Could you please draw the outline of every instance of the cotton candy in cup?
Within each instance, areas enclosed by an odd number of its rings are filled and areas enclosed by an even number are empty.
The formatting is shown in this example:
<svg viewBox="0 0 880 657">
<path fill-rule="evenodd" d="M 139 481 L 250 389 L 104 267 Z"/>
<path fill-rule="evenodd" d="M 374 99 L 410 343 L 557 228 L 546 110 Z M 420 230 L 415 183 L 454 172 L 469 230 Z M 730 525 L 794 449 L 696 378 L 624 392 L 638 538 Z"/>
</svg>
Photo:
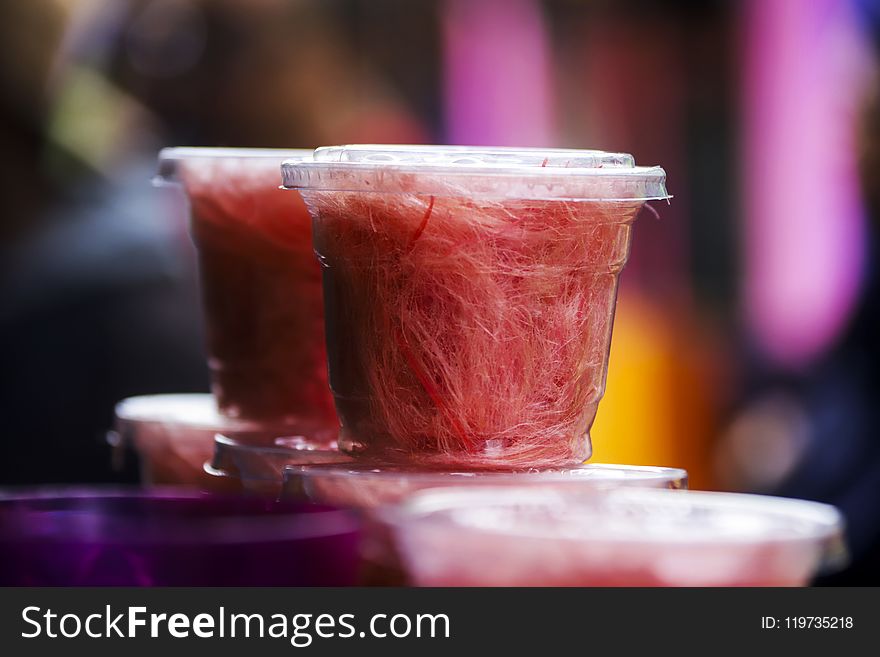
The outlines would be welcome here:
<svg viewBox="0 0 880 657">
<path fill-rule="evenodd" d="M 275 424 L 286 423 L 299 433 L 335 432 L 338 426 L 328 388 L 320 269 L 313 253 L 310 218 L 298 194 L 285 194 L 279 189 L 281 161 L 302 155 L 308 151 L 259 149 L 172 148 L 160 151 L 158 183 L 180 186 L 189 202 L 192 238 L 197 249 L 212 387 L 221 412 L 228 417 Z"/>
<path fill-rule="evenodd" d="M 525 471 L 457 471 L 443 472 L 391 466 L 379 467 L 370 464 L 351 463 L 291 465 L 286 468 L 281 500 L 308 501 L 342 507 L 353 507 L 365 512 L 366 522 L 363 544 L 365 583 L 373 585 L 400 585 L 408 582 L 406 572 L 401 566 L 399 552 L 392 533 L 375 510 L 402 502 L 419 491 L 445 487 L 466 488 L 507 488 L 518 491 L 567 490 L 598 490 L 620 487 L 637 487 L 678 489 L 687 487 L 687 472 L 681 469 L 644 466 L 629 466 L 610 464 L 586 464 L 572 468 Z"/>
<path fill-rule="evenodd" d="M 535 491 L 483 488 L 423 491 L 398 508 L 385 509 L 383 517 L 393 533 L 410 580 L 421 586 L 802 586 L 808 584 L 820 570 L 842 566 L 846 556 L 841 515 L 832 507 L 814 502 L 741 494 L 620 488 L 602 491 Z"/>
<path fill-rule="evenodd" d="M 318 148 L 313 156 L 283 163 L 283 186 L 300 192 L 312 216 L 315 249 L 322 264 L 330 381 L 341 422 L 340 448 L 361 458 L 438 469 L 546 468 L 580 464 L 591 455 L 589 432 L 604 390 L 619 274 L 627 259 L 633 222 L 646 201 L 668 198 L 663 169 L 636 166 L 630 155 L 594 151 L 450 147 L 355 146 Z"/>
<path fill-rule="evenodd" d="M 0 494 L 0 586 L 353 586 L 359 570 L 360 519 L 354 514 L 343 510 L 305 504 L 272 502 L 256 498 L 209 496 L 195 492 L 155 489 L 148 492 L 101 488 L 56 488 Z"/>
<path fill-rule="evenodd" d="M 276 439 L 272 445 L 254 444 L 219 434 L 214 437 L 214 455 L 204 466 L 206 474 L 225 480 L 231 488 L 247 494 L 273 499 L 278 498 L 282 487 L 284 467 L 290 466 L 349 462 L 352 458 L 336 449 L 335 442 L 328 445 L 311 443 L 302 437 Z"/>
</svg>

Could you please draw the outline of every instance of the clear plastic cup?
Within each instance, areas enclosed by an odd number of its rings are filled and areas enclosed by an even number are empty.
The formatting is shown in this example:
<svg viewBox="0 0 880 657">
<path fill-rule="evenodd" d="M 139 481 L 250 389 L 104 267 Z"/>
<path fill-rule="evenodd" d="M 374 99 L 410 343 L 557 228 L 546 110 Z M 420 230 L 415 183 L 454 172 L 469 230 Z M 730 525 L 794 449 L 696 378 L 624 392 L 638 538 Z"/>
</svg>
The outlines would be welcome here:
<svg viewBox="0 0 880 657">
<path fill-rule="evenodd" d="M 232 498 L 158 489 L 146 492 L 106 489 L 58 489 L 0 495 L 0 586 L 343 586 L 355 584 L 359 569 L 360 520 L 350 512 L 315 505 L 271 502 L 254 498 Z"/>
<path fill-rule="evenodd" d="M 364 584 L 389 586 L 408 584 L 408 579 L 395 542 L 385 523 L 373 517 L 373 511 L 400 502 L 421 490 L 450 487 L 501 487 L 525 491 L 603 489 L 616 487 L 687 488 L 687 472 L 681 469 L 644 466 L 630 466 L 607 464 L 586 464 L 572 468 L 527 472 L 492 471 L 441 472 L 389 466 L 376 468 L 368 464 L 334 464 L 289 466 L 285 469 L 281 500 L 308 501 L 342 507 L 353 507 L 367 512 L 363 544 Z"/>
<path fill-rule="evenodd" d="M 290 500 L 303 499 L 322 504 L 369 509 L 399 502 L 418 491 L 435 488 L 484 486 L 517 489 L 590 489 L 616 487 L 687 488 L 687 471 L 676 468 L 603 464 L 583 464 L 577 467 L 526 471 L 457 471 L 443 472 L 391 466 L 377 467 L 371 464 L 353 463 L 292 465 L 284 469 L 284 487 L 280 498 Z"/>
<path fill-rule="evenodd" d="M 842 517 L 833 507 L 813 502 L 742 494 L 636 489 L 618 489 L 587 492 L 474 488 L 426 491 L 411 498 L 407 504 L 382 511 L 381 517 L 392 533 L 411 581 L 420 586 L 796 586 L 807 585 L 820 570 L 841 566 L 845 558 Z"/>
<path fill-rule="evenodd" d="M 214 453 L 212 459 L 203 466 L 208 475 L 226 479 L 230 486 L 244 493 L 270 498 L 278 498 L 282 488 L 283 473 L 286 466 L 350 462 L 352 458 L 335 448 L 335 444 L 327 445 L 315 445 L 302 438 L 289 439 L 283 438 L 279 439 L 272 445 L 249 444 L 223 435 L 217 435 L 214 440 Z"/>
<path fill-rule="evenodd" d="M 313 156 L 282 164 L 284 187 L 298 190 L 312 214 L 315 249 L 323 266 L 330 381 L 341 422 L 340 448 L 376 461 L 413 463 L 437 469 L 472 469 L 550 467 L 584 462 L 591 454 L 589 434 L 604 389 L 619 274 L 628 257 L 632 223 L 647 200 L 667 199 L 664 171 L 658 167 L 635 167 L 632 156 L 594 151 L 450 147 L 360 146 L 319 148 Z"/>
<path fill-rule="evenodd" d="M 115 427 L 108 435 L 108 441 L 114 448 L 117 460 L 122 458 L 126 449 L 133 449 L 139 455 L 142 482 L 149 485 L 178 485 L 193 486 L 212 491 L 229 491 L 230 482 L 207 474 L 203 466 L 212 456 L 214 448 L 214 437 L 218 432 L 250 444 L 273 444 L 276 438 L 283 437 L 289 441 L 297 438 L 288 434 L 292 427 L 286 424 L 273 426 L 264 422 L 257 423 L 227 418 L 218 413 L 215 399 L 209 394 L 188 393 L 180 394 L 137 396 L 123 400 L 115 408 Z"/>
<path fill-rule="evenodd" d="M 309 151 L 205 148 L 173 148 L 160 151 L 157 183 L 180 185 L 189 201 L 192 237 L 198 252 L 212 386 L 221 412 L 226 416 L 275 424 L 285 422 L 301 433 L 339 429 L 328 387 L 320 268 L 313 253 L 310 216 L 298 195 L 285 194 L 279 188 L 281 162 Z"/>
</svg>

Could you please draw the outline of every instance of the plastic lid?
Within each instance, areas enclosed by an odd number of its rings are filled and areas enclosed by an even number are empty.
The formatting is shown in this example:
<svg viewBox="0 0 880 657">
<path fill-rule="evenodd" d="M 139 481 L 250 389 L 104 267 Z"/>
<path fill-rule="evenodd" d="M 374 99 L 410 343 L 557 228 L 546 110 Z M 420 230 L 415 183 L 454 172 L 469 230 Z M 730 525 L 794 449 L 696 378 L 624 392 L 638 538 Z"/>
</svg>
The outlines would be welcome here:
<svg viewBox="0 0 880 657">
<path fill-rule="evenodd" d="M 484 488 L 427 490 L 412 497 L 406 504 L 378 510 L 375 515 L 393 537 L 413 584 L 432 586 L 798 586 L 807 584 L 819 571 L 841 567 L 846 561 L 842 516 L 832 507 L 818 503 L 753 495 L 622 488 L 604 490 Z"/>
<path fill-rule="evenodd" d="M 115 429 L 107 436 L 111 445 L 122 445 L 142 438 L 143 430 L 154 426 L 175 432 L 175 440 L 201 440 L 207 436 L 209 442 L 217 432 L 233 436 L 239 440 L 262 444 L 277 444 L 277 440 L 294 441 L 299 440 L 309 442 L 302 434 L 303 428 L 302 423 L 270 423 L 225 417 L 218 411 L 214 397 L 207 393 L 182 393 L 138 396 L 124 399 L 115 406 Z M 310 442 L 316 444 L 322 441 L 316 440 Z"/>
<path fill-rule="evenodd" d="M 620 488 L 602 491 L 545 490 L 531 491 L 487 487 L 478 489 L 450 489 L 426 491 L 416 495 L 399 508 L 388 512 L 395 522 L 426 522 L 443 524 L 455 531 L 472 531 L 516 537 L 558 540 L 645 543 L 727 544 L 802 541 L 821 542 L 827 562 L 838 563 L 845 558 L 842 516 L 834 507 L 816 502 L 747 494 Z"/>
<path fill-rule="evenodd" d="M 424 489 L 457 486 L 474 486 L 532 488 L 549 486 L 579 489 L 626 486 L 668 488 L 687 488 L 687 474 L 685 470 L 674 468 L 604 464 L 588 464 L 562 469 L 523 471 L 476 471 L 460 472 L 430 471 L 391 466 L 377 467 L 361 463 L 337 463 L 318 465 L 292 465 L 284 469 L 285 485 L 281 497 L 297 497 L 301 492 L 314 501 L 370 507 L 397 501 L 408 495 Z"/>
<path fill-rule="evenodd" d="M 191 147 L 171 147 L 161 149 L 158 159 L 158 171 L 152 182 L 157 186 L 170 185 L 179 185 L 181 181 L 181 162 L 204 159 L 216 160 L 271 159 L 280 162 L 294 158 L 311 156 L 312 151 L 305 149 L 269 149 L 235 148 Z"/>
<path fill-rule="evenodd" d="M 450 166 L 475 165 L 505 165 L 551 167 L 555 166 L 591 168 L 614 167 L 634 167 L 635 163 L 633 155 L 586 149 L 555 149 L 445 145 L 437 146 L 415 145 L 383 145 L 352 144 L 342 146 L 320 147 L 313 152 L 315 161 L 338 162 L 434 164 Z"/>
<path fill-rule="evenodd" d="M 247 430 L 257 429 L 257 423 L 223 417 L 219 412 L 214 397 L 207 393 L 182 393 L 138 396 L 124 399 L 115 406 L 115 413 L 118 423 L 156 423 L 191 428 L 219 431 L 226 429 Z"/>
<path fill-rule="evenodd" d="M 637 167 L 631 155 L 590 150 L 445 146 L 347 145 L 319 148 L 309 157 L 282 163 L 282 179 L 284 188 L 302 190 L 425 194 L 447 196 L 472 196 L 529 199 L 628 201 L 669 199 L 665 186 L 665 172 L 661 167 Z"/>
<path fill-rule="evenodd" d="M 217 434 L 214 440 L 214 455 L 210 463 L 205 464 L 204 469 L 209 474 L 217 476 L 230 476 L 245 480 L 273 481 L 281 483 L 285 466 L 347 462 L 352 458 L 337 450 L 335 443 L 329 445 L 311 442 L 302 437 L 294 438 L 277 438 L 273 446 L 256 445 L 244 443 L 223 435 Z"/>
</svg>

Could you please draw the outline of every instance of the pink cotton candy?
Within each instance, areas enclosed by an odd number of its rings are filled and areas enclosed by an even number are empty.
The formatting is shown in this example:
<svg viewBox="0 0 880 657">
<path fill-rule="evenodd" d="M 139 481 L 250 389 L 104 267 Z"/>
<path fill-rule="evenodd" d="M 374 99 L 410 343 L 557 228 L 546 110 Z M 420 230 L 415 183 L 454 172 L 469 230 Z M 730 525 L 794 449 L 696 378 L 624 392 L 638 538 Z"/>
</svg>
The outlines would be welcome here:
<svg viewBox="0 0 880 657">
<path fill-rule="evenodd" d="M 303 191 L 314 217 L 316 249 L 323 264 L 332 386 L 343 427 L 340 446 L 366 458 L 416 463 L 423 467 L 520 468 L 579 463 L 591 456 L 589 434 L 604 388 L 618 278 L 628 254 L 632 224 L 643 201 L 487 200 L 459 196 Z"/>
</svg>

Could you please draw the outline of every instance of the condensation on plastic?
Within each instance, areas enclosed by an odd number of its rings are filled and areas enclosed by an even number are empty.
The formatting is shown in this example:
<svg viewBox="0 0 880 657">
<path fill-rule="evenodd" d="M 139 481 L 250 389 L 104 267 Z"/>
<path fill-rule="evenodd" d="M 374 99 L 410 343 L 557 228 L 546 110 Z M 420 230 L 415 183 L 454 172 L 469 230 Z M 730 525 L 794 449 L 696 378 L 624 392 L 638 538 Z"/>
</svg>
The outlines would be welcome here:
<svg viewBox="0 0 880 657">
<path fill-rule="evenodd" d="M 672 586 L 805 585 L 819 572 L 841 567 L 846 560 L 842 515 L 831 506 L 812 502 L 744 494 L 625 489 L 585 492 L 484 488 L 480 489 L 426 491 L 412 497 L 406 504 L 383 510 L 381 518 L 389 526 L 412 580 L 421 585 L 499 585 Z"/>
</svg>

